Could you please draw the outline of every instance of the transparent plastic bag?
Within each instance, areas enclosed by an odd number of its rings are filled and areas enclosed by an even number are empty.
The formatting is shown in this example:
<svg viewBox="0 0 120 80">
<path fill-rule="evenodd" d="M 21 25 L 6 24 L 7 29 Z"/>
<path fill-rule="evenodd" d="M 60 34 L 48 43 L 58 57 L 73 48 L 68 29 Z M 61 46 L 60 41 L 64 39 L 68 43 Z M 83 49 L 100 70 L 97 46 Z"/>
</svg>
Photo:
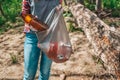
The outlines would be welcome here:
<svg viewBox="0 0 120 80">
<path fill-rule="evenodd" d="M 62 8 L 58 11 L 57 12 L 55 7 L 48 16 L 45 22 L 49 27 L 50 28 L 44 31 L 42 31 L 36 32 L 36 34 L 38 38 L 38 44 L 42 51 L 45 52 L 48 57 L 49 58 L 53 60 L 53 61 L 57 63 L 61 63 L 67 61 L 70 57 L 72 52 L 72 48 L 69 37 L 66 27 L 63 16 L 62 13 L 63 15 L 63 10 Z"/>
</svg>

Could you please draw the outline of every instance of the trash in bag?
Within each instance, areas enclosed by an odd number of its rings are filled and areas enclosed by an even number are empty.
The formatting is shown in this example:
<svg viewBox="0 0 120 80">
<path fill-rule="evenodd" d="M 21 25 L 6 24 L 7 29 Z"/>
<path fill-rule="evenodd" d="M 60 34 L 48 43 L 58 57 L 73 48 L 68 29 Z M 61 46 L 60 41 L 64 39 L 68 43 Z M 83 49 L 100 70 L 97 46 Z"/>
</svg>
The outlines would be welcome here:
<svg viewBox="0 0 120 80">
<path fill-rule="evenodd" d="M 69 36 L 67 31 L 65 23 L 64 18 L 62 14 L 63 14 L 63 10 L 62 8 L 58 11 L 57 12 L 55 7 L 48 16 L 45 22 L 49 27 L 47 30 L 41 31 L 37 31 L 36 33 L 38 40 L 38 45 L 40 49 L 41 47 L 41 49 L 48 57 L 49 58 L 55 62 L 57 63 L 61 63 L 67 61 L 70 57 L 72 53 L 72 46 L 70 42 Z"/>
</svg>

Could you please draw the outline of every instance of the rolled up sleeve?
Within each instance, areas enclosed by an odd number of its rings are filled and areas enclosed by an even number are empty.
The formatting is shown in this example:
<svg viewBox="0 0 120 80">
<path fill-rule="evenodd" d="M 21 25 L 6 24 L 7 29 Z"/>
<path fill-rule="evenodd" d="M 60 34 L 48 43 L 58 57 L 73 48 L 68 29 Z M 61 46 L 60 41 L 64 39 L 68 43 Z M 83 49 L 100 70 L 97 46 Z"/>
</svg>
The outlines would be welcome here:
<svg viewBox="0 0 120 80">
<path fill-rule="evenodd" d="M 26 14 L 30 14 L 30 5 L 29 0 L 23 0 L 22 3 L 22 13 Z"/>
</svg>

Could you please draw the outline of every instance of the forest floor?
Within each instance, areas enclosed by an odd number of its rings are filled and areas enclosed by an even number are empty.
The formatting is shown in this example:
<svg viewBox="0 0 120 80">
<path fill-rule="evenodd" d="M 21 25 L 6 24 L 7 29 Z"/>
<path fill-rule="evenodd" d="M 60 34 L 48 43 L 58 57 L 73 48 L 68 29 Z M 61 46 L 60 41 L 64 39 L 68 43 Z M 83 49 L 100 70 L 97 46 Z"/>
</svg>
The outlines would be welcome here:
<svg viewBox="0 0 120 80">
<path fill-rule="evenodd" d="M 75 54 L 72 54 L 70 59 L 67 62 L 58 64 L 53 62 L 51 72 L 50 80 L 116 80 L 115 77 L 109 75 L 108 71 L 105 71 L 101 63 L 97 63 L 95 57 L 93 56 L 94 52 L 93 48 L 89 42 L 88 41 L 86 37 L 83 33 L 84 32 L 75 31 L 77 32 L 72 32 L 69 34 L 73 49 L 74 53 Z M 23 74 L 23 70 L 24 64 L 23 59 L 24 61 L 23 52 L 24 38 L 25 34 L 21 31 L 23 31 L 23 27 L 18 27 L 9 30 L 3 34 L 0 35 L 0 80 L 22 80 Z M 36 76 L 36 80 L 38 77 L 39 71 L 38 71 Z M 64 78 L 64 79 L 61 78 L 65 77 Z"/>
</svg>

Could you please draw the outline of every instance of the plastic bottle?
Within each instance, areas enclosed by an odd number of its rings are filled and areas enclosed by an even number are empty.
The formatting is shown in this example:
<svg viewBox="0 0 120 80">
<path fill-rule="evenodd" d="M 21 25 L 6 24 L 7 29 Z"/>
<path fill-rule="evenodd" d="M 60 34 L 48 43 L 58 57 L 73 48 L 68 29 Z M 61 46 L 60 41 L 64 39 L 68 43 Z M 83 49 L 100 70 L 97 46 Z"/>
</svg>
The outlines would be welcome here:
<svg viewBox="0 0 120 80">
<path fill-rule="evenodd" d="M 21 14 L 22 19 L 28 24 L 30 25 L 35 29 L 39 31 L 42 31 L 48 29 L 48 25 L 39 20 L 34 16 L 30 14 Z"/>
</svg>

